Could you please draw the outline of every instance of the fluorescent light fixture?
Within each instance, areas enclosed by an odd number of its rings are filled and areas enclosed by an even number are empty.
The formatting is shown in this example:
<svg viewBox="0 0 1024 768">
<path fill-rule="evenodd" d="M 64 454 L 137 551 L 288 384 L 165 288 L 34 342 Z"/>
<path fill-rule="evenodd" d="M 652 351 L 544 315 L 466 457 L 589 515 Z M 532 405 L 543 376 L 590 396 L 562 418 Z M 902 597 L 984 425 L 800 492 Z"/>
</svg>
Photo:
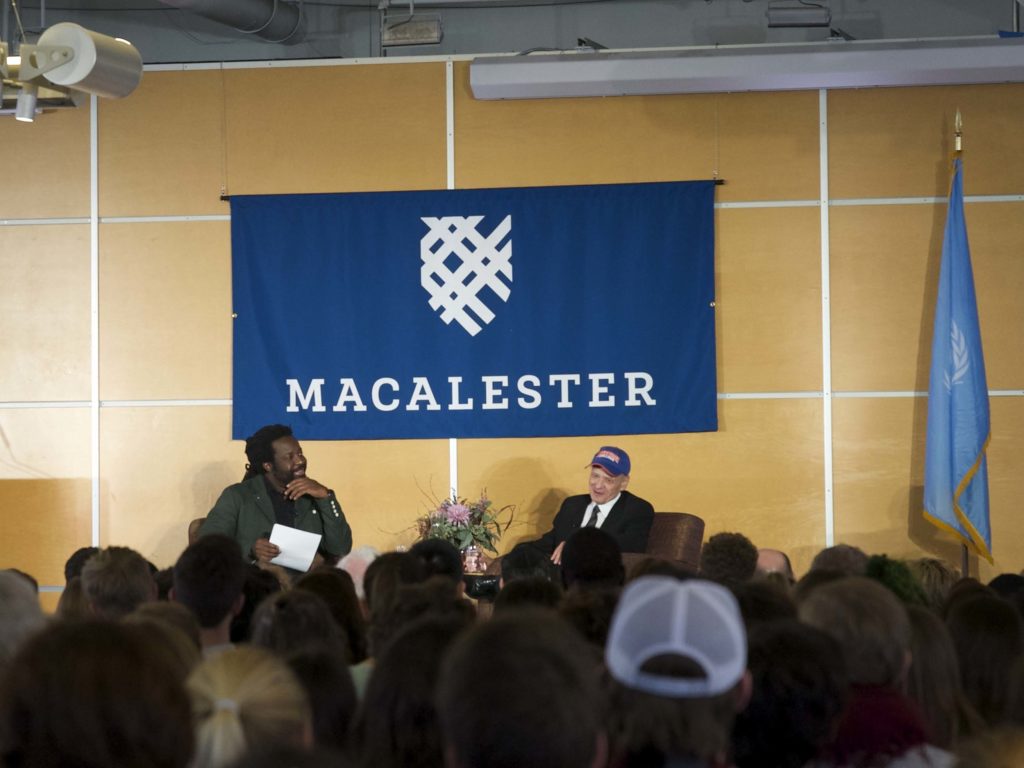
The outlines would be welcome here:
<svg viewBox="0 0 1024 768">
<path fill-rule="evenodd" d="M 750 91 L 801 90 L 835 88 L 1024 82 L 1024 40 L 1017 38 L 975 37 L 950 39 L 851 41 L 780 45 L 714 46 L 680 49 L 492 57 L 478 57 L 470 63 L 470 88 L 477 99 L 516 99 Z"/>
</svg>

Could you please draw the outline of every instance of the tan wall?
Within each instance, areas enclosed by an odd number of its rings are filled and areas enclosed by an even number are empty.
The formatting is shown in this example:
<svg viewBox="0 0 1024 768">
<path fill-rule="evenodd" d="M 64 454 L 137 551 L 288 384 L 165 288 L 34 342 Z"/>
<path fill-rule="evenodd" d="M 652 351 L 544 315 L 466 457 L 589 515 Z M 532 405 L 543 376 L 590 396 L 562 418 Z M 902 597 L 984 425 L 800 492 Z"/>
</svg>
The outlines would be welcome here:
<svg viewBox="0 0 1024 768">
<path fill-rule="evenodd" d="M 454 63 L 456 187 L 630 182 L 719 177 L 716 264 L 720 426 L 718 433 L 614 437 L 634 458 L 632 488 L 663 510 L 691 511 L 705 517 L 708 531 L 743 530 L 759 545 L 786 549 L 801 570 L 826 540 L 825 416 L 831 414 L 836 539 L 900 557 L 931 553 L 958 560 L 957 547 L 920 519 L 926 399 L 906 394 L 927 390 L 930 332 L 945 206 L 911 199 L 945 197 L 953 111 L 965 114 L 967 195 L 1024 195 L 1024 159 L 1015 146 L 1024 114 L 1024 85 L 841 91 L 827 94 L 829 197 L 836 203 L 829 210 L 831 346 L 822 340 L 819 96 L 816 92 L 501 102 L 475 102 L 468 91 L 468 64 Z M 184 545 L 188 520 L 205 514 L 221 489 L 243 472 L 242 445 L 230 439 L 231 332 L 229 207 L 220 194 L 437 189 L 446 187 L 445 62 L 414 62 L 322 67 L 149 72 L 131 98 L 98 105 L 98 244 L 99 518 L 101 543 L 133 545 L 160 566 L 171 565 Z M 6 364 L 0 387 L 0 563 L 30 570 L 46 585 L 61 585 L 63 561 L 75 547 L 89 544 L 91 531 L 89 109 L 43 116 L 30 126 L 0 120 L 0 142 L 12 157 L 31 158 L 20 190 L 0 203 L 0 231 L 0 349 Z M 995 566 L 981 565 L 982 577 L 1024 566 L 1024 528 L 1016 509 L 1024 489 L 1019 457 L 1024 449 L 1024 307 L 1024 201 L 967 204 L 990 387 L 1018 395 L 993 398 L 990 469 Z M 339 491 L 358 543 L 387 547 L 411 543 L 413 519 L 447 490 L 449 443 L 436 440 L 306 443 L 311 473 Z M 519 507 L 505 547 L 547 527 L 561 497 L 585 490 L 585 462 L 604 437 L 463 441 L 458 443 L 460 490 Z M 826 349 L 837 395 L 830 405 L 821 395 Z M 872 198 L 905 198 L 897 204 L 862 204 Z"/>
</svg>

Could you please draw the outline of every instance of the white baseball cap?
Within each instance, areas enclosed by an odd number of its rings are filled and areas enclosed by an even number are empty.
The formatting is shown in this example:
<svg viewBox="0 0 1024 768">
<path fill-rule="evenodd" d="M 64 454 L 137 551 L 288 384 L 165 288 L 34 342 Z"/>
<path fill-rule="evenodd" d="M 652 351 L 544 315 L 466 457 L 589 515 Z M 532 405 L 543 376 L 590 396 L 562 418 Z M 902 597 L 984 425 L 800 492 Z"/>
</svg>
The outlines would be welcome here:
<svg viewBox="0 0 1024 768">
<path fill-rule="evenodd" d="M 629 688 L 656 695 L 674 698 L 701 698 L 715 696 L 732 688 L 742 677 L 746 668 L 747 652 L 746 631 L 736 599 L 729 590 L 719 584 L 699 579 L 680 580 L 664 576 L 649 576 L 636 579 L 625 588 L 613 617 L 605 652 L 606 665 L 614 679 Z M 663 654 L 689 658 L 703 670 L 705 676 L 685 678 L 642 671 L 644 663 Z"/>
</svg>

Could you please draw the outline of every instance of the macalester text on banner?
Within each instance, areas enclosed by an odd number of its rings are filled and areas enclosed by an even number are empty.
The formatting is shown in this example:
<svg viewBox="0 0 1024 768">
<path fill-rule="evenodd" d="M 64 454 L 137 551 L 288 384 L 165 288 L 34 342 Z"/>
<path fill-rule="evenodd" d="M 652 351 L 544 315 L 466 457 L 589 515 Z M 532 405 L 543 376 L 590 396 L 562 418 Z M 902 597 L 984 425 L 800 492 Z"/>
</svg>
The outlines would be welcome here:
<svg viewBox="0 0 1024 768">
<path fill-rule="evenodd" d="M 233 436 L 241 439 L 267 423 L 287 423 L 304 439 L 363 439 L 596 435 L 711 431 L 717 429 L 714 285 L 713 181 L 474 190 L 231 197 L 234 301 Z"/>
</svg>

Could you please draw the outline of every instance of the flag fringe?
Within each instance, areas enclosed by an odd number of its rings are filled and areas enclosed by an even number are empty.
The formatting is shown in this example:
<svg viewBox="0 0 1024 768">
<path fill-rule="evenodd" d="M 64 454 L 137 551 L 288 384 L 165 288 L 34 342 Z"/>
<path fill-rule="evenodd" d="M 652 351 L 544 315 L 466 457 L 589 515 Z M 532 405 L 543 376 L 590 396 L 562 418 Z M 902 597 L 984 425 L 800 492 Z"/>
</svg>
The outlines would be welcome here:
<svg viewBox="0 0 1024 768">
<path fill-rule="evenodd" d="M 980 468 L 982 460 L 986 457 L 987 451 L 991 438 L 991 432 L 989 432 L 974 462 L 957 487 L 953 496 L 953 509 L 960 523 L 969 534 L 975 551 L 993 564 L 993 558 L 986 545 L 984 539 L 979 533 L 959 504 L 960 497 Z"/>
</svg>

